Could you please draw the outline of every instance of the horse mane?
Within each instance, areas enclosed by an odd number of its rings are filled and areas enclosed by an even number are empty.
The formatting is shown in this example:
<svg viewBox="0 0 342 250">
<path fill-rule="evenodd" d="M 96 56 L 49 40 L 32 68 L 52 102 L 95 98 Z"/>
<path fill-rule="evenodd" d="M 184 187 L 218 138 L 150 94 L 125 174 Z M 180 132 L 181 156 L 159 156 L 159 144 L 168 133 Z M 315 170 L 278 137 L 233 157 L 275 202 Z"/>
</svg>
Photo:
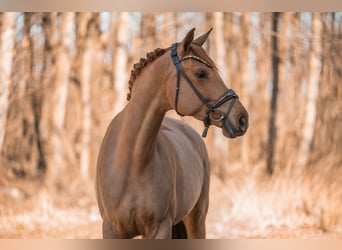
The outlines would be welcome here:
<svg viewBox="0 0 342 250">
<path fill-rule="evenodd" d="M 153 51 L 146 54 L 146 58 L 140 58 L 139 62 L 134 64 L 132 69 L 131 72 L 129 83 L 129 92 L 127 95 L 127 100 L 130 100 L 132 91 L 133 85 L 136 79 L 139 75 L 142 70 L 148 65 L 165 53 L 168 49 L 164 49 L 158 48 Z"/>
<path fill-rule="evenodd" d="M 131 97 L 132 91 L 133 86 L 136 79 L 144 68 L 148 65 L 167 52 L 171 48 L 164 49 L 158 48 L 154 50 L 153 51 L 146 54 L 146 58 L 140 58 L 139 62 L 134 64 L 132 69 L 131 71 L 129 83 L 129 92 L 127 95 L 127 100 L 129 101 Z M 213 69 L 217 70 L 217 68 L 214 62 L 213 61 L 202 47 L 194 43 L 192 43 L 190 49 L 193 55 L 197 56 L 203 59 L 209 63 L 213 68 Z"/>
</svg>

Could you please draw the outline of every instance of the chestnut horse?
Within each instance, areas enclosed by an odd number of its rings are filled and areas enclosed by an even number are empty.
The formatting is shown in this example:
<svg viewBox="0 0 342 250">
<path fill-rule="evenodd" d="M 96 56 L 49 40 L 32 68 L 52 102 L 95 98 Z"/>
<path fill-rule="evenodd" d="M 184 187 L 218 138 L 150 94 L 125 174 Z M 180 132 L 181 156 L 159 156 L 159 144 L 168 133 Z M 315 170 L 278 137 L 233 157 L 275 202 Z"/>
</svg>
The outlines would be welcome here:
<svg viewBox="0 0 342 250">
<path fill-rule="evenodd" d="M 191 29 L 180 43 L 176 43 L 167 49 L 159 49 L 147 54 L 147 58 L 134 65 L 129 84 L 128 104 L 110 123 L 100 148 L 97 164 L 96 187 L 99 210 L 103 219 L 102 232 L 104 238 L 132 238 L 139 235 L 145 238 L 205 238 L 206 232 L 205 226 L 209 197 L 209 179 L 210 169 L 207 151 L 204 142 L 196 131 L 183 122 L 165 117 L 167 110 L 175 109 L 179 115 L 191 116 L 204 122 L 203 138 L 211 124 L 221 128 L 224 135 L 230 138 L 243 135 L 248 127 L 248 114 L 233 90 L 226 87 L 217 70 L 216 66 L 202 47 L 211 30 L 194 40 L 194 29 Z"/>
</svg>

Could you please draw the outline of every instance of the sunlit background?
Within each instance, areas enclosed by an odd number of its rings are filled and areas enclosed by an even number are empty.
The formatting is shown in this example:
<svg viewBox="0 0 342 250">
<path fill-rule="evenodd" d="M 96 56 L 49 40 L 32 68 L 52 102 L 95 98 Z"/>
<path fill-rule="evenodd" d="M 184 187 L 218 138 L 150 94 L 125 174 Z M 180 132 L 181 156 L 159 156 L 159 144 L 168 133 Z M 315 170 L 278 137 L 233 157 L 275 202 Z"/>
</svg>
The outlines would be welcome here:
<svg viewBox="0 0 342 250">
<path fill-rule="evenodd" d="M 204 46 L 217 65 L 226 85 L 236 91 L 250 114 L 250 126 L 246 136 L 233 140 L 225 138 L 219 129 L 211 128 L 205 141 L 210 157 L 212 171 L 210 205 L 207 221 L 207 238 L 342 238 L 342 13 L 204 13 L 200 12 L 160 13 L 121 12 L 117 13 L 0 13 L 0 237 L 5 238 L 97 238 L 101 237 L 101 221 L 94 192 L 94 175 L 98 150 L 108 124 L 115 114 L 125 106 L 130 72 L 133 64 L 157 47 L 166 48 L 183 37 L 189 29 L 195 27 L 197 36 L 214 27 L 213 32 Z M 185 121 L 201 133 L 204 124 L 190 117 L 180 118 L 172 111 L 167 115 Z"/>
</svg>

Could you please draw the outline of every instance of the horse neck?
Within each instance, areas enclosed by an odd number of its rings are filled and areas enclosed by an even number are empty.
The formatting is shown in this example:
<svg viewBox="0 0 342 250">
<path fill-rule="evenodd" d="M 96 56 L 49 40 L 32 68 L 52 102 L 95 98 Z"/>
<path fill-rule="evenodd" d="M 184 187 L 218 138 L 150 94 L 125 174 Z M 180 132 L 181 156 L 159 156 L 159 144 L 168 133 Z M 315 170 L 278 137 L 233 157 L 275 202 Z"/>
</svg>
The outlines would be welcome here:
<svg viewBox="0 0 342 250">
<path fill-rule="evenodd" d="M 130 161 L 126 163 L 133 167 L 139 168 L 143 168 L 153 155 L 155 149 L 157 137 L 161 124 L 166 112 L 169 108 L 163 88 L 165 86 L 160 78 L 160 73 L 150 72 L 154 69 L 149 67 L 149 71 L 139 76 L 136 80 L 131 99 L 121 114 L 123 120 L 123 124 L 121 132 L 122 143 L 119 142 L 120 147 L 128 147 L 127 150 L 120 150 L 120 152 L 125 152 L 125 154 L 130 154 L 125 157 L 122 157 Z"/>
</svg>

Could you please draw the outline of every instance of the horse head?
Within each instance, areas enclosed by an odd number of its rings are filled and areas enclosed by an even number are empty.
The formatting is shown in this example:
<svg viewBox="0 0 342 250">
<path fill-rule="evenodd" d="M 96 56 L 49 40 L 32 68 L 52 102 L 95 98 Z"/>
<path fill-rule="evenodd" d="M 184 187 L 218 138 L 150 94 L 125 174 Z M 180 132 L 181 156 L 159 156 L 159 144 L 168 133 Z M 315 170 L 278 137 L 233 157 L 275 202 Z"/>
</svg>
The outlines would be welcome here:
<svg viewBox="0 0 342 250">
<path fill-rule="evenodd" d="M 228 89 L 221 77 L 214 62 L 208 55 L 202 46 L 209 36 L 211 30 L 194 40 L 194 33 L 195 29 L 193 27 L 186 35 L 180 43 L 176 43 L 172 45 L 170 53 L 171 60 L 168 61 L 172 64 L 172 70 L 167 79 L 167 98 L 170 105 L 180 115 L 192 116 L 204 122 L 205 129 L 202 135 L 204 138 L 210 125 L 214 125 L 221 128 L 224 136 L 232 138 L 245 134 L 248 128 L 248 113 L 240 101 L 237 94 L 231 89 Z"/>
</svg>

